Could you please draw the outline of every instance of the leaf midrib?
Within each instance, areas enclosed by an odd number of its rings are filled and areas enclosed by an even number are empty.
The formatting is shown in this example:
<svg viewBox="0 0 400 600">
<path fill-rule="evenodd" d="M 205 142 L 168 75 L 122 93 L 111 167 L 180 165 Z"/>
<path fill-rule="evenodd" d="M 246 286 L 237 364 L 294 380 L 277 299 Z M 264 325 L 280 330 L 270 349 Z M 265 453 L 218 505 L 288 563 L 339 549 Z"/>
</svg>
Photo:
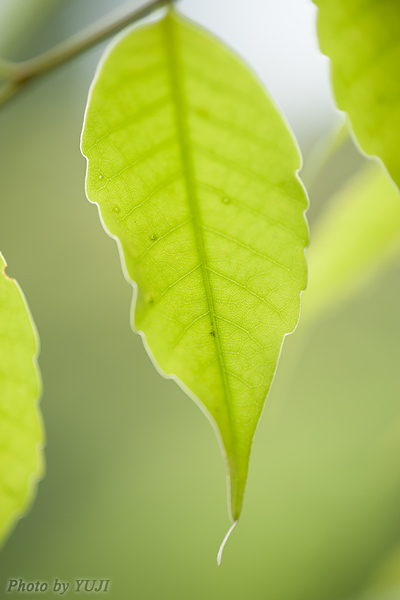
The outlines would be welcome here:
<svg viewBox="0 0 400 600">
<path fill-rule="evenodd" d="M 185 98 L 184 86 L 182 74 L 181 54 L 174 28 L 174 21 L 170 12 L 163 21 L 171 84 L 176 124 L 180 146 L 184 178 L 187 194 L 187 199 L 193 216 L 192 224 L 196 242 L 207 301 L 212 321 L 211 325 L 221 374 L 224 386 L 224 396 L 232 439 L 232 446 L 235 447 L 235 436 L 230 406 L 232 397 L 226 370 L 220 335 L 217 320 L 212 288 L 208 272 L 208 263 L 203 234 L 204 227 L 201 218 L 196 183 L 195 171 L 188 127 L 188 107 Z M 235 465 L 231 464 L 232 457 L 228 457 L 231 469 L 231 475 L 235 476 Z"/>
</svg>

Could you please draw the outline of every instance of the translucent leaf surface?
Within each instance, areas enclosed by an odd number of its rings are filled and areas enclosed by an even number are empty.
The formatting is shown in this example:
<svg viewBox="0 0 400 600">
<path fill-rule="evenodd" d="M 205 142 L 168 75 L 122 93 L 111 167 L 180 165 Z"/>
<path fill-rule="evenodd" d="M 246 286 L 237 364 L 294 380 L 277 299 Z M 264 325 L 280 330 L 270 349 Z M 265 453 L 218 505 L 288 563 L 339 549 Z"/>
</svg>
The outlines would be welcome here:
<svg viewBox="0 0 400 600">
<path fill-rule="evenodd" d="M 220 432 L 229 465 L 231 516 L 235 521 L 240 514 L 252 439 L 274 373 L 284 335 L 292 331 L 298 320 L 300 291 L 305 288 L 306 274 L 304 251 L 308 235 L 304 214 L 308 201 L 296 173 L 301 164 L 298 150 L 281 116 L 253 74 L 228 48 L 205 32 L 171 12 L 159 22 L 128 33 L 108 52 L 91 89 L 82 141 L 83 154 L 88 158 L 87 191 L 90 201 L 98 203 L 106 229 L 120 242 L 128 278 L 137 284 L 133 326 L 145 336 L 146 344 L 160 371 L 175 378 L 200 405 Z"/>
<path fill-rule="evenodd" d="M 400 193 L 382 165 L 371 163 L 341 188 L 332 198 L 324 213 L 313 229 L 312 241 L 308 253 L 310 277 L 307 291 L 304 297 L 303 306 L 305 320 L 316 317 L 320 312 L 336 305 L 356 291 L 380 272 L 388 264 L 399 257 L 400 251 Z"/>
<path fill-rule="evenodd" d="M 36 479 L 42 476 L 43 466 L 41 447 L 43 439 L 36 402 L 39 394 L 39 385 L 36 361 L 37 344 L 34 327 L 23 296 L 16 282 L 5 275 L 5 261 L 0 253 L 0 545 L 16 521 L 27 509 L 33 498 Z"/>
<path fill-rule="evenodd" d="M 369 154 L 381 158 L 395 182 L 400 186 L 400 161 L 398 149 L 400 145 L 400 1 L 394 0 L 313 0 L 319 8 L 318 23 L 318 31 L 321 49 L 331 60 L 332 82 L 338 106 L 349 115 L 354 132 L 364 151 Z"/>
</svg>

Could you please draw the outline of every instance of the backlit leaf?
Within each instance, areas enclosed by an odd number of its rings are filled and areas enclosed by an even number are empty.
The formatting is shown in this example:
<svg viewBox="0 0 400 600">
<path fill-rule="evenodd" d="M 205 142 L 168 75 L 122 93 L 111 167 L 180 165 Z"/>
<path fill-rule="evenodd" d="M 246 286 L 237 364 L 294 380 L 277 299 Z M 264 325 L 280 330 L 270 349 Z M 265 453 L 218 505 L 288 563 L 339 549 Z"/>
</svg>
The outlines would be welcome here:
<svg viewBox="0 0 400 600">
<path fill-rule="evenodd" d="M 332 82 L 338 106 L 348 114 L 355 134 L 361 146 L 366 153 L 381 158 L 395 182 L 400 187 L 400 161 L 398 149 L 400 145 L 400 1 L 393 0 L 313 0 L 319 8 L 318 23 L 318 31 L 321 49 L 331 60 Z"/>
<path fill-rule="evenodd" d="M 108 52 L 94 81 L 88 105 L 82 141 L 83 154 L 88 158 L 87 197 L 99 205 L 106 229 L 119 240 L 128 278 L 137 284 L 133 326 L 145 335 L 145 343 L 161 372 L 176 378 L 192 398 L 197 401 L 220 432 L 230 471 L 230 504 L 233 521 L 240 515 L 252 439 L 276 366 L 284 335 L 292 331 L 298 320 L 300 291 L 305 288 L 306 272 L 304 250 L 309 232 L 303 215 L 308 201 L 296 173 L 300 166 L 300 155 L 283 119 L 254 75 L 228 47 L 171 11 L 160 22 L 129 32 Z"/>
<path fill-rule="evenodd" d="M 36 480 L 43 475 L 43 460 L 41 450 L 43 439 L 40 422 L 40 418 L 36 404 L 39 394 L 39 382 L 36 362 L 37 344 L 35 330 L 22 293 L 15 281 L 5 275 L 5 261 L 0 253 L 0 545 L 4 540 L 17 519 L 28 509 L 35 492 Z"/>
</svg>

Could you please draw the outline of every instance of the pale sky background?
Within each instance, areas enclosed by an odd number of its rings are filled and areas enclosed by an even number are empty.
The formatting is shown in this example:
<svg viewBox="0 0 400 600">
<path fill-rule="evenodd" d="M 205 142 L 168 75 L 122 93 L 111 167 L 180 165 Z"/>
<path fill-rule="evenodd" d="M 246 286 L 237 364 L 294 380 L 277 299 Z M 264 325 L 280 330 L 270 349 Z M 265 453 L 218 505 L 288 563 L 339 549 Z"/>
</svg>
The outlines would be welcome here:
<svg viewBox="0 0 400 600">
<path fill-rule="evenodd" d="M 181 0 L 180 7 L 184 14 L 201 24 L 220 37 L 238 52 L 257 73 L 285 115 L 298 137 L 302 139 L 317 136 L 336 122 L 339 117 L 338 112 L 334 107 L 330 86 L 328 60 L 319 50 L 316 32 L 316 6 L 309 0 Z"/>
</svg>

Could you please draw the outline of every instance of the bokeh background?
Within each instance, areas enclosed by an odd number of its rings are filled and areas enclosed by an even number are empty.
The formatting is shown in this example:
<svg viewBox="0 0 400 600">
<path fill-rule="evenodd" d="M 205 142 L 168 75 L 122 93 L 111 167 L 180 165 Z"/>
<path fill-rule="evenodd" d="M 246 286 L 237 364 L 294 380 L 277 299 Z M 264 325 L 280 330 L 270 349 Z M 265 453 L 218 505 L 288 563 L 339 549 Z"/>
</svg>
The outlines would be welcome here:
<svg viewBox="0 0 400 600">
<path fill-rule="evenodd" d="M 95 207 L 86 200 L 84 190 L 85 162 L 78 147 L 87 92 L 104 44 L 31 85 L 0 110 L 0 246 L 8 263 L 8 275 L 17 278 L 25 293 L 42 339 L 40 361 L 44 384 L 42 407 L 47 433 L 47 471 L 30 514 L 20 521 L 0 555 L 0 597 L 6 597 L 6 582 L 11 578 L 52 582 L 55 577 L 72 583 L 76 578 L 111 579 L 110 599 L 171 600 L 238 599 L 266 600 L 386 600 L 400 597 L 400 375 L 399 264 L 395 260 L 356 295 L 287 338 L 275 381 L 255 438 L 243 515 L 225 550 L 222 568 L 216 567 L 216 553 L 228 526 L 225 467 L 212 427 L 177 385 L 158 376 L 138 337 L 130 331 L 129 318 L 132 290 L 123 277 L 115 242 L 104 233 Z M 220 36 L 248 61 L 268 87 L 295 132 L 305 160 L 304 179 L 311 181 L 319 144 L 341 120 L 331 98 L 327 60 L 319 53 L 315 31 L 315 9 L 310 0 L 181 0 L 181 11 Z M 118 6 L 117 0 L 41 0 L 41 18 L 14 21 L 14 37 L 3 10 L 9 0 L 0 2 L 0 54 L 21 59 L 42 51 Z M 349 141 L 323 169 L 311 188 L 311 235 L 332 193 L 364 160 Z M 10 0 L 23 11 L 37 0 Z"/>
</svg>

